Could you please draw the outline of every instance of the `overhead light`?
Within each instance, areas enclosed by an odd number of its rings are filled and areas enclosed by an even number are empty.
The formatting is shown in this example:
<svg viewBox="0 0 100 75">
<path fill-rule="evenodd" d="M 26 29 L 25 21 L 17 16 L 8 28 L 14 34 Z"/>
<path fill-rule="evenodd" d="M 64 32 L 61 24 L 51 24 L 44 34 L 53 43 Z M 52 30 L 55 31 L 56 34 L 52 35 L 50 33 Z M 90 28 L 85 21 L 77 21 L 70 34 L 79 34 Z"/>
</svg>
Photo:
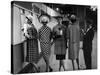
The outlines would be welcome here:
<svg viewBox="0 0 100 75">
<path fill-rule="evenodd" d="M 67 16 L 70 16 L 70 14 L 67 14 Z"/>
<path fill-rule="evenodd" d="M 59 8 L 56 8 L 57 11 L 59 11 Z"/>
</svg>

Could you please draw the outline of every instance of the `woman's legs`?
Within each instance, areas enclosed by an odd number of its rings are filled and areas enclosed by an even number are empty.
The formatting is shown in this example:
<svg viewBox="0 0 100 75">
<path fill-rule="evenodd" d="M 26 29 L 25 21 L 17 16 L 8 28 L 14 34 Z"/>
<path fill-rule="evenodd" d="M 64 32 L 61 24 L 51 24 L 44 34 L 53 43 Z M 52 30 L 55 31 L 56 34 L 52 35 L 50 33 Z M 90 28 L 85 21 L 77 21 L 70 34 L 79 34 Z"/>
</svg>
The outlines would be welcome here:
<svg viewBox="0 0 100 75">
<path fill-rule="evenodd" d="M 61 69 L 61 65 L 63 68 L 65 72 L 65 70 L 64 61 L 62 60 L 60 60 L 59 63 L 59 72 Z"/>
<path fill-rule="evenodd" d="M 74 64 L 74 60 L 72 60 L 73 71 L 74 70 L 75 70 Z"/>
<path fill-rule="evenodd" d="M 76 62 L 78 66 L 78 69 L 80 69 L 79 66 L 79 59 L 77 57 Z M 75 70 L 74 64 L 74 60 L 72 60 L 73 71 L 74 70 Z"/>
<path fill-rule="evenodd" d="M 91 53 L 92 51 L 87 50 L 83 50 L 84 57 L 86 68 L 87 69 L 91 69 L 91 60 L 92 58 Z"/>
<path fill-rule="evenodd" d="M 59 60 L 59 72 L 61 70 L 61 66 L 62 64 L 61 60 Z"/>
<path fill-rule="evenodd" d="M 77 57 L 76 61 L 78 66 L 78 71 L 80 69 L 79 66 L 79 59 Z"/>
<path fill-rule="evenodd" d="M 46 65 L 46 72 L 50 72 L 48 71 L 52 72 L 52 69 L 49 64 L 49 59 L 45 58 L 44 58 Z"/>
<path fill-rule="evenodd" d="M 61 60 L 64 71 L 65 71 L 64 60 Z"/>
<path fill-rule="evenodd" d="M 49 70 L 49 63 L 48 59 L 44 57 L 44 58 L 46 65 L 46 72 L 50 71 Z"/>
<path fill-rule="evenodd" d="M 49 72 L 52 72 L 53 70 L 49 64 Z"/>
</svg>

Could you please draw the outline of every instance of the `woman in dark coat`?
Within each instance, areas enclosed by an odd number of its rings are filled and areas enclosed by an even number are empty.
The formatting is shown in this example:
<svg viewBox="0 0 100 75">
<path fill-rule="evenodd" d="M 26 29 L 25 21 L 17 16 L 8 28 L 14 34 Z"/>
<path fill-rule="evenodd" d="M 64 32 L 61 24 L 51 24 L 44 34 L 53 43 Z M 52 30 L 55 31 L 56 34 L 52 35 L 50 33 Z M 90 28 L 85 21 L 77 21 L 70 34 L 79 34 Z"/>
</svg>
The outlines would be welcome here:
<svg viewBox="0 0 100 75">
<path fill-rule="evenodd" d="M 63 61 L 66 57 L 66 53 L 67 43 L 66 39 L 67 41 L 67 33 L 66 35 L 67 32 L 66 27 L 60 23 L 62 22 L 60 18 L 58 19 L 58 23 L 53 29 L 53 36 L 55 45 L 54 52 L 56 56 L 56 59 L 60 61 L 59 64 L 59 72 L 61 70 L 61 66 L 63 66 L 64 70 L 65 70 L 64 62 Z"/>
<path fill-rule="evenodd" d="M 83 52 L 86 66 L 86 69 L 91 69 L 92 62 L 91 58 L 92 60 L 92 54 L 91 56 L 92 52 L 92 43 L 94 36 L 94 27 L 93 27 L 91 22 L 89 21 L 87 21 L 87 25 L 89 25 L 89 26 L 85 33 L 84 32 L 83 41 Z"/>
</svg>

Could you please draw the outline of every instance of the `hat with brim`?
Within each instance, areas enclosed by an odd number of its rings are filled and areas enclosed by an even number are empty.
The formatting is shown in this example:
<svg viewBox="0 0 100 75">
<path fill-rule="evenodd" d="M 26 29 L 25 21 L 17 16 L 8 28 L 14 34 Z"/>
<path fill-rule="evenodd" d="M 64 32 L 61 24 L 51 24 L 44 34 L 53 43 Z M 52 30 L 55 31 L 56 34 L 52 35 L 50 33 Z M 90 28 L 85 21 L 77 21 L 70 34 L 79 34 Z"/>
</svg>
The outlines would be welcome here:
<svg viewBox="0 0 100 75">
<path fill-rule="evenodd" d="M 50 22 L 50 18 L 51 19 L 49 15 L 45 14 L 43 14 L 38 17 L 40 18 L 38 18 L 40 23 L 44 22 L 48 22 L 46 23 Z"/>
</svg>

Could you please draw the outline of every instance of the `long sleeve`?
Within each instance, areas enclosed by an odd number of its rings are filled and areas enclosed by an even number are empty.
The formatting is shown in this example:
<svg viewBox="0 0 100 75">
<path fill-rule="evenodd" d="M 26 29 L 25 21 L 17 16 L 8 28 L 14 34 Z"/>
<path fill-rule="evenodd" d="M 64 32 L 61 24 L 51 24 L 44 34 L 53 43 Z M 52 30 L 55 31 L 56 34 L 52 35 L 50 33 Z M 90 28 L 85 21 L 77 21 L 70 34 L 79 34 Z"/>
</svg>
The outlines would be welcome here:
<svg viewBox="0 0 100 75">
<path fill-rule="evenodd" d="M 67 40 L 68 34 L 68 28 L 66 28 L 65 31 L 65 37 Z"/>
<path fill-rule="evenodd" d="M 23 27 L 24 31 L 24 36 L 29 38 L 28 31 L 27 33 L 28 25 L 26 24 L 25 23 Z"/>
<path fill-rule="evenodd" d="M 67 36 L 68 36 L 67 32 L 67 28 L 65 28 L 65 35 L 64 33 L 65 42 L 66 48 L 68 48 L 67 43 L 67 38 L 68 40 Z"/>
<path fill-rule="evenodd" d="M 40 35 L 40 30 L 39 28 L 38 35 L 38 37 L 39 41 L 41 36 Z"/>
<path fill-rule="evenodd" d="M 53 28 L 52 34 L 52 38 L 55 39 L 55 30 L 54 32 L 55 28 Z"/>
<path fill-rule="evenodd" d="M 70 31 L 69 33 L 70 27 L 68 27 L 67 32 L 66 34 L 68 35 L 66 36 L 67 38 L 68 40 L 70 36 Z"/>
<path fill-rule="evenodd" d="M 53 38 L 53 32 L 50 28 L 50 40 L 54 39 Z"/>
</svg>

